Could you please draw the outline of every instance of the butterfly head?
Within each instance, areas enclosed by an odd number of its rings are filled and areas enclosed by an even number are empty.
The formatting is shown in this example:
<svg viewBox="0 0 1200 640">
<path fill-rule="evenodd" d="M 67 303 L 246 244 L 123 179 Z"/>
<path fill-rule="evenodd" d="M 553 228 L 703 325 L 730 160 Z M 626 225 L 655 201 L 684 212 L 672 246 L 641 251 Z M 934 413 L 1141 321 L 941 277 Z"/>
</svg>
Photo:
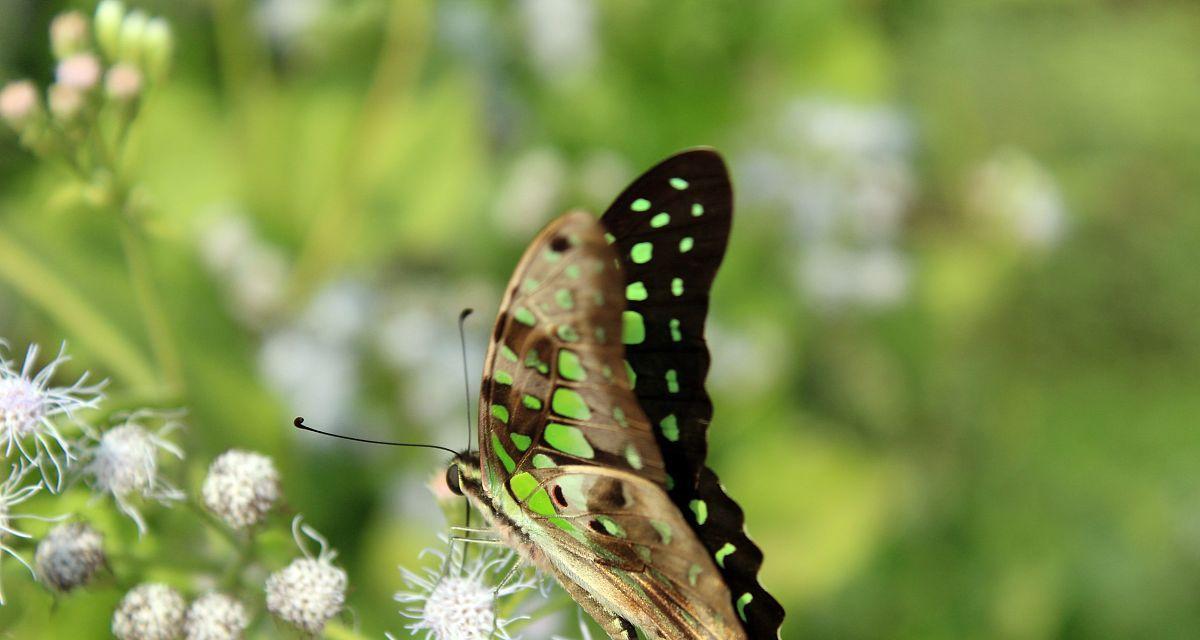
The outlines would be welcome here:
<svg viewBox="0 0 1200 640">
<path fill-rule="evenodd" d="M 446 471 L 445 481 L 450 491 L 457 495 L 474 498 L 480 496 L 482 492 L 482 473 L 477 452 L 464 452 L 456 455 L 449 464 Z"/>
</svg>

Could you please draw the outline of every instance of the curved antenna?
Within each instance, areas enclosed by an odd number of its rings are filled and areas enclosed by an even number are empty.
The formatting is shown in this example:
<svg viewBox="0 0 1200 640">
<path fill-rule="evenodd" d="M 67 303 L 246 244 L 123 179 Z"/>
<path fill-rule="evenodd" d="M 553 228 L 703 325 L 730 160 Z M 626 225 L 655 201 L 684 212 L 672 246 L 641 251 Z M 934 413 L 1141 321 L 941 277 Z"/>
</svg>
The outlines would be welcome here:
<svg viewBox="0 0 1200 640">
<path fill-rule="evenodd" d="M 296 417 L 293 423 L 296 428 L 340 439 L 371 444 L 377 444 L 393 446 L 436 449 L 450 453 L 452 455 L 457 456 L 458 452 L 446 447 L 437 445 L 413 443 L 405 443 L 376 440 L 355 437 L 336 434 L 311 427 L 305 424 L 303 417 Z"/>
<path fill-rule="evenodd" d="M 471 446 L 471 434 L 472 430 L 470 404 L 469 372 L 465 342 L 465 320 L 473 313 L 473 309 L 469 308 L 464 308 L 460 313 L 458 320 L 458 326 L 460 337 L 460 343 L 462 360 L 465 404 L 467 432 L 467 445 L 466 450 L 470 452 Z"/>
</svg>

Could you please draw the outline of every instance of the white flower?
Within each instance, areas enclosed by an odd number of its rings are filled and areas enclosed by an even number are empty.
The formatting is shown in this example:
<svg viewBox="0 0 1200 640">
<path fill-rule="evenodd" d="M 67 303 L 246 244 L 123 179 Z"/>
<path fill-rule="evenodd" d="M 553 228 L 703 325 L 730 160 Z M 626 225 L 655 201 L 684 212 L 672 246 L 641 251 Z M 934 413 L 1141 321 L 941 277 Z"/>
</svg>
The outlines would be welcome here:
<svg viewBox="0 0 1200 640">
<path fill-rule="evenodd" d="M 160 449 L 182 460 L 184 455 L 181 449 L 163 437 L 180 425 L 169 418 L 156 433 L 149 432 L 139 422 L 154 415 L 145 411 L 130 415 L 124 423 L 102 434 L 87 452 L 88 463 L 83 471 L 97 491 L 111 494 L 121 510 L 136 522 L 140 534 L 145 531 L 145 521 L 131 499 L 138 497 L 156 500 L 163 504 L 182 499 L 185 495 L 159 476 L 158 454 Z"/>
<path fill-rule="evenodd" d="M 37 115 L 41 107 L 36 86 L 30 80 L 19 80 L 7 83 L 0 92 L 0 116 L 16 130 L 19 131 Z"/>
<path fill-rule="evenodd" d="M 249 616 L 244 605 L 233 597 L 217 592 L 211 592 L 194 601 L 187 609 L 184 624 L 184 636 L 186 640 L 236 640 L 241 638 L 250 621 Z"/>
<path fill-rule="evenodd" d="M 78 11 L 72 11 L 58 14 L 50 24 L 50 38 L 52 50 L 57 58 L 63 59 L 84 49 L 88 45 L 89 29 L 88 18 Z"/>
<path fill-rule="evenodd" d="M 332 560 L 336 558 L 336 552 L 330 549 L 326 540 L 310 527 L 302 524 L 301 516 L 297 516 L 293 521 L 293 535 L 305 557 L 295 560 L 286 567 L 270 575 L 265 584 L 267 609 L 276 617 L 310 634 L 320 634 L 327 622 L 343 609 L 347 585 L 347 575 L 345 571 L 333 565 Z M 320 550 L 316 557 L 312 556 L 301 539 L 301 532 L 318 542 Z"/>
<path fill-rule="evenodd" d="M 504 575 L 511 578 L 504 584 L 495 584 L 502 572 L 519 562 L 512 551 L 495 552 L 490 547 L 480 552 L 464 565 L 462 547 L 458 546 L 450 559 L 449 566 L 445 554 L 431 549 L 425 551 L 438 558 L 438 563 L 425 567 L 419 574 L 400 567 L 406 589 L 395 594 L 394 599 L 406 606 L 399 612 L 414 621 L 405 626 L 414 633 L 424 633 L 426 640 L 485 640 L 493 637 L 510 638 L 506 627 L 518 618 L 499 618 L 496 613 L 498 600 L 521 591 L 534 588 L 537 583 L 534 575 L 527 571 Z"/>
<path fill-rule="evenodd" d="M 996 153 L 977 168 L 972 176 L 966 204 L 969 211 L 994 225 L 999 234 L 1015 240 L 1019 245 L 1035 250 L 1052 248 L 1060 242 L 1066 233 L 1068 219 L 1066 206 L 1058 186 L 1052 175 L 1030 155 L 1017 149 L 1005 149 Z"/>
<path fill-rule="evenodd" d="M 86 523 L 73 522 L 59 525 L 50 530 L 37 546 L 35 557 L 36 571 L 42 582 L 56 591 L 65 592 L 87 584 L 98 570 L 107 565 L 107 559 L 103 546 L 104 536 Z"/>
<path fill-rule="evenodd" d="M 513 161 L 495 200 L 494 215 L 502 231 L 514 238 L 525 238 L 541 227 L 549 217 L 557 213 L 567 185 L 568 169 L 566 161 L 560 152 L 550 147 L 539 147 L 524 152 Z"/>
<path fill-rule="evenodd" d="M 244 530 L 260 522 L 278 500 L 280 492 L 280 480 L 279 475 L 270 457 L 256 453 L 238 450 L 230 450 L 217 457 L 210 466 L 202 487 L 202 495 L 205 506 L 233 529 Z"/>
<path fill-rule="evenodd" d="M 179 637 L 182 630 L 185 606 L 184 598 L 176 591 L 167 585 L 156 583 L 138 585 L 124 596 L 113 616 L 111 632 L 121 640 L 173 640 Z"/>
<path fill-rule="evenodd" d="M 105 76 L 105 89 L 107 96 L 118 102 L 128 102 L 136 98 L 142 87 L 143 79 L 141 72 L 135 65 L 125 62 L 120 62 L 109 69 Z"/>
<path fill-rule="evenodd" d="M 61 418 L 67 419 L 86 431 L 86 427 L 77 421 L 76 411 L 87 408 L 95 408 L 101 398 L 100 391 L 104 383 L 87 385 L 88 374 L 84 373 L 75 383 L 65 387 L 50 387 L 50 381 L 59 366 L 69 359 L 65 354 L 65 344 L 56 357 L 38 371 L 34 372 L 38 349 L 37 345 L 30 345 L 23 364 L 19 369 L 0 352 L 0 444 L 7 459 L 16 449 L 26 461 L 38 466 L 47 488 L 54 492 L 60 491 L 63 480 L 63 466 L 75 458 L 66 440 L 56 426 L 56 421 Z M 55 478 L 52 484 L 49 479 L 47 463 L 55 469 Z M 51 451 L 51 441 L 60 449 L 62 459 Z M 5 345 L 0 341 L 0 350 Z"/>
<path fill-rule="evenodd" d="M 593 66 L 599 49 L 596 33 L 596 9 L 593 0 L 522 0 L 519 7 L 532 60 L 536 68 L 550 80 L 567 79 L 579 76 Z"/>
<path fill-rule="evenodd" d="M 33 574 L 33 569 L 27 561 L 19 555 L 15 549 L 8 544 L 7 539 L 11 537 L 26 539 L 32 538 L 29 534 L 14 528 L 13 521 L 26 519 L 44 521 L 54 521 L 62 518 L 49 518 L 28 514 L 14 514 L 11 508 L 26 501 L 43 489 L 43 483 L 25 484 L 25 479 L 31 468 L 23 461 L 12 466 L 9 477 L 0 485 L 0 560 L 6 553 L 20 562 Z M 0 605 L 5 603 L 2 587 L 0 587 Z"/>
</svg>

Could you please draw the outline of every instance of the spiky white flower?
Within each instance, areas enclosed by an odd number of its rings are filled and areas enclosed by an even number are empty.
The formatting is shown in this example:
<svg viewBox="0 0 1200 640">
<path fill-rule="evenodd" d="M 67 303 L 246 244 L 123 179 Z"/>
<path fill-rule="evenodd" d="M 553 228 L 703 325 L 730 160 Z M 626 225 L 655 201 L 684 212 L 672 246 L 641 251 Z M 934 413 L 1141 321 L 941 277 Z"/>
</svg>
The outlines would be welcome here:
<svg viewBox="0 0 1200 640">
<path fill-rule="evenodd" d="M 301 516 L 297 516 L 293 521 L 293 536 L 305 557 L 296 559 L 285 568 L 270 575 L 265 584 L 267 609 L 276 617 L 310 634 L 319 634 L 329 620 L 341 612 L 344 605 L 347 582 L 347 572 L 331 564 L 337 553 L 329 548 L 327 541 L 310 526 L 302 524 Z M 301 539 L 301 532 L 314 540 L 321 546 L 318 555 L 314 558 Z"/>
<path fill-rule="evenodd" d="M 38 351 L 37 344 L 29 347 L 23 364 L 18 368 L 14 362 L 4 357 L 3 349 L 6 345 L 0 340 L 0 444 L 5 458 L 10 458 L 15 449 L 27 461 L 39 468 L 46 487 L 53 492 L 60 491 L 63 480 L 63 466 L 75 458 L 67 441 L 56 425 L 62 418 L 70 421 L 86 432 L 88 428 L 78 421 L 77 412 L 86 408 L 95 408 L 102 397 L 100 391 L 105 383 L 87 384 L 89 375 L 85 373 L 71 385 L 63 387 L 51 387 L 50 382 L 58 367 L 69 359 L 63 345 L 58 355 L 38 371 L 35 368 Z M 54 481 L 49 480 L 48 466 L 55 470 Z M 57 454 L 50 448 L 52 443 L 62 452 Z"/>
<path fill-rule="evenodd" d="M 244 632 L 249 625 L 250 619 L 244 605 L 235 598 L 219 592 L 210 592 L 196 600 L 187 608 L 184 624 L 184 639 L 189 640 L 237 640 L 242 638 Z"/>
<path fill-rule="evenodd" d="M 126 594 L 114 613 L 112 623 L 112 633 L 121 640 L 172 640 L 179 637 L 182 630 L 185 606 L 185 600 L 178 592 L 165 584 L 155 583 L 146 583 L 136 587 Z"/>
<path fill-rule="evenodd" d="M 280 497 L 280 478 L 271 458 L 261 454 L 239 450 L 230 450 L 217 457 L 211 464 L 202 487 L 202 495 L 205 506 L 233 529 L 243 530 L 261 522 Z"/>
<path fill-rule="evenodd" d="M 102 567 L 106 566 L 107 559 L 103 546 L 103 535 L 87 524 L 79 522 L 62 523 L 51 529 L 39 543 L 35 553 L 35 563 L 38 575 L 43 583 L 56 591 L 65 592 L 87 584 Z"/>
<path fill-rule="evenodd" d="M 120 509 L 136 523 L 140 534 L 145 531 L 145 521 L 132 500 L 136 498 L 152 499 L 164 504 L 183 499 L 184 494 L 160 476 L 158 458 L 160 449 L 182 460 L 185 456 L 178 446 L 165 439 L 166 435 L 178 427 L 179 423 L 169 418 L 165 418 L 163 426 L 153 433 L 142 426 L 141 421 L 161 417 L 151 412 L 138 412 L 128 416 L 122 424 L 103 433 L 86 452 L 87 464 L 83 471 L 97 492 L 111 494 Z"/>
<path fill-rule="evenodd" d="M 486 640 L 490 638 L 510 638 L 507 627 L 519 618 L 504 618 L 497 615 L 498 600 L 537 586 L 536 575 L 517 568 L 515 554 L 508 550 L 496 552 L 489 547 L 464 563 L 462 548 L 458 546 L 451 555 L 448 564 L 446 553 L 428 548 L 422 555 L 428 554 L 438 558 L 438 562 L 425 567 L 419 573 L 400 567 L 406 589 L 395 593 L 394 600 L 405 605 L 399 612 L 413 621 L 405 627 L 414 633 L 423 633 L 426 640 Z M 510 572 L 499 576 L 507 568 Z"/>
<path fill-rule="evenodd" d="M 13 527 L 14 521 L 21 520 L 55 521 L 62 518 L 50 518 L 29 514 L 16 514 L 11 511 L 13 507 L 27 501 L 43 489 L 43 483 L 26 484 L 26 478 L 31 468 L 25 461 L 13 465 L 8 477 L 0 486 L 0 560 L 6 553 L 17 560 L 33 573 L 33 568 L 7 541 L 12 537 L 28 539 L 32 536 Z M 0 584 L 0 605 L 5 603 L 2 586 Z"/>
</svg>

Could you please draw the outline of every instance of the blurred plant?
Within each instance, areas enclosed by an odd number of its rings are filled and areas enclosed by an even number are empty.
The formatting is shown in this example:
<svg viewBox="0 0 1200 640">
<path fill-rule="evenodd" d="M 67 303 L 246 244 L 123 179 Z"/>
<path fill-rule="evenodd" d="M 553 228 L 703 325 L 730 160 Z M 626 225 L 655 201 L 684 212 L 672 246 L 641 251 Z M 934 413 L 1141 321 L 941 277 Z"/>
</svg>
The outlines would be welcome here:
<svg viewBox="0 0 1200 640">
<path fill-rule="evenodd" d="M 997 237 L 1025 248 L 1036 250 L 1049 250 L 1061 241 L 1067 229 L 1067 215 L 1063 198 L 1052 175 L 1032 157 L 1023 151 L 1011 148 L 998 151 L 982 163 L 970 176 L 966 201 L 966 210 L 986 227 L 990 237 Z"/>
<path fill-rule="evenodd" d="M 9 81 L 0 92 L 0 116 L 19 137 L 21 144 L 40 158 L 66 166 L 78 182 L 85 204 L 111 215 L 120 227 L 122 244 L 138 302 L 163 378 L 171 392 L 181 392 L 184 377 L 165 313 L 153 281 L 146 252 L 143 224 L 149 212 L 149 198 L 127 172 L 123 160 L 131 126 L 135 123 L 148 89 L 166 78 L 174 45 L 170 26 L 164 18 L 150 16 L 139 10 L 128 11 L 119 0 L 103 0 L 97 7 L 91 27 L 83 14 L 73 11 L 57 15 L 50 27 L 51 48 L 57 61 L 54 82 L 46 89 L 46 106 L 42 105 L 36 86 L 29 80 Z"/>
<path fill-rule="evenodd" d="M 916 191 L 910 154 L 912 132 L 904 116 L 888 106 L 859 106 L 837 101 L 805 98 L 794 101 L 772 128 L 777 135 L 770 142 L 735 164 L 744 172 L 740 193 L 746 193 L 748 202 L 783 207 L 790 213 L 791 230 L 802 249 L 795 271 L 802 292 L 820 309 L 835 310 L 851 307 L 881 308 L 895 305 L 906 297 L 909 278 L 908 260 L 899 247 L 903 221 Z"/>
</svg>

